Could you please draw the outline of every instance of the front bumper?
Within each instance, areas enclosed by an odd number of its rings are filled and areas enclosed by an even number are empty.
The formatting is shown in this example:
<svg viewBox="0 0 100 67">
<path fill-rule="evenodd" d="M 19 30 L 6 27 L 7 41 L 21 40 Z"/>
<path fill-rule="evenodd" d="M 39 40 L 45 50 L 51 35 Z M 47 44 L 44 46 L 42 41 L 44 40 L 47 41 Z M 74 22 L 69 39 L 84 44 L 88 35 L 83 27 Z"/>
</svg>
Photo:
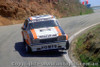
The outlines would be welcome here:
<svg viewBox="0 0 100 67">
<path fill-rule="evenodd" d="M 59 42 L 47 43 L 36 45 L 32 45 L 30 46 L 33 52 L 38 51 L 51 50 L 65 50 L 66 48 L 66 42 L 68 41 L 61 41 Z"/>
</svg>

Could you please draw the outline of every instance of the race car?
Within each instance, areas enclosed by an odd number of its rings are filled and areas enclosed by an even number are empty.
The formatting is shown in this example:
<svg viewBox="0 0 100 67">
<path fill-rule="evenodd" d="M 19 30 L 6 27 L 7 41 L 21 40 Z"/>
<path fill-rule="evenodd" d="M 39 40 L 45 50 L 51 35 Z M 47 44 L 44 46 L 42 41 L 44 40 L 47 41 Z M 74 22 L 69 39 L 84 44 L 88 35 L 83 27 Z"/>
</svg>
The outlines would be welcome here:
<svg viewBox="0 0 100 67">
<path fill-rule="evenodd" d="M 53 50 L 68 50 L 69 48 L 69 46 L 68 35 L 64 33 L 63 29 L 62 29 L 57 20 L 55 17 L 56 16 L 50 15 L 40 15 L 36 16 L 33 16 L 26 19 L 22 27 L 22 33 L 23 41 L 26 47 L 26 52 L 33 52 L 38 51 Z"/>
</svg>

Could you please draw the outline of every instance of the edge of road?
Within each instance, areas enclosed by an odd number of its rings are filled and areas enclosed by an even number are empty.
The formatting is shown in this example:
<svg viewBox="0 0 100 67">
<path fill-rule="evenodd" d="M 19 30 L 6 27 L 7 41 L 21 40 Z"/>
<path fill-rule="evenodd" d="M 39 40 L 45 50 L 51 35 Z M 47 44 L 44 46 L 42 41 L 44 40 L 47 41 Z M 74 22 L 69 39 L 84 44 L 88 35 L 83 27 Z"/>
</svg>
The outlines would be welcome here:
<svg viewBox="0 0 100 67">
<path fill-rule="evenodd" d="M 86 30 L 87 30 L 92 27 L 97 25 L 100 24 L 100 22 L 93 24 L 87 27 L 80 30 L 74 34 L 69 38 L 69 42 L 71 45 L 71 43 L 74 39 L 77 35 L 78 37 L 78 35 Z M 67 53 L 63 55 L 65 59 L 69 64 L 69 66 L 73 67 L 77 67 L 76 66 L 72 61 L 69 56 L 69 51 L 68 50 L 66 51 Z"/>
</svg>

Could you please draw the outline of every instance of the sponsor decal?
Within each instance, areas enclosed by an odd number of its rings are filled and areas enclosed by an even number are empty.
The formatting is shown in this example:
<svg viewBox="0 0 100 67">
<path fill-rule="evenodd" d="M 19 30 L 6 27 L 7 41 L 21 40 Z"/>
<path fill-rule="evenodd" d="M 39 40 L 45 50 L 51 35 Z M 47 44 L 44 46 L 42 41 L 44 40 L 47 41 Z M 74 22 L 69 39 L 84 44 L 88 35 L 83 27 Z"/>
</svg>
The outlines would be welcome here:
<svg viewBox="0 0 100 67">
<path fill-rule="evenodd" d="M 51 18 L 43 18 L 41 19 L 33 19 L 32 22 L 37 22 L 44 21 L 51 20 Z"/>
<path fill-rule="evenodd" d="M 54 37 L 58 35 L 56 34 L 51 34 L 53 35 L 50 34 L 48 35 L 43 35 L 38 37 L 41 38 L 45 38 Z"/>
</svg>

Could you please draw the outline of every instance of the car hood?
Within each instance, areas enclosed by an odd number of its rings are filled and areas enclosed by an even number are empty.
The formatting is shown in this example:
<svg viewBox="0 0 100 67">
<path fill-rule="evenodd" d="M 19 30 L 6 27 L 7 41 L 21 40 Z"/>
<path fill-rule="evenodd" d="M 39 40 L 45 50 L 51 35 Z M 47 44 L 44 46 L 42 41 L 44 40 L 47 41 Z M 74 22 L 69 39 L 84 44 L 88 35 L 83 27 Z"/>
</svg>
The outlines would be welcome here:
<svg viewBox="0 0 100 67">
<path fill-rule="evenodd" d="M 33 35 L 33 37 L 38 37 L 36 38 L 41 39 L 52 38 L 57 37 L 59 32 L 57 31 L 55 27 L 45 27 L 47 28 L 42 28 L 34 29 L 34 32 L 31 31 Z"/>
</svg>

